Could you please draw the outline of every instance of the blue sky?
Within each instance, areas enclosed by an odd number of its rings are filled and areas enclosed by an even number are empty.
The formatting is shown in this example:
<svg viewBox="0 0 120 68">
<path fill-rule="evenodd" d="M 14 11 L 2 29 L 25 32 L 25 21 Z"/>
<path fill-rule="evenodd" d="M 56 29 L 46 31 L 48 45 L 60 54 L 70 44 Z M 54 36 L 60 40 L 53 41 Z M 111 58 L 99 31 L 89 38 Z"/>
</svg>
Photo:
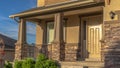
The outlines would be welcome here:
<svg viewBox="0 0 120 68">
<path fill-rule="evenodd" d="M 5 35 L 14 39 L 17 39 L 18 35 L 18 23 L 14 21 L 14 20 L 9 18 L 10 15 L 21 12 L 25 10 L 26 10 L 36 7 L 36 0 L 0 0 L 0 33 Z M 27 25 L 27 39 L 28 43 L 35 43 L 35 36 L 36 34 L 35 35 L 36 31 L 35 33 L 36 28 L 35 30 L 35 24 L 29 23 Z"/>
</svg>

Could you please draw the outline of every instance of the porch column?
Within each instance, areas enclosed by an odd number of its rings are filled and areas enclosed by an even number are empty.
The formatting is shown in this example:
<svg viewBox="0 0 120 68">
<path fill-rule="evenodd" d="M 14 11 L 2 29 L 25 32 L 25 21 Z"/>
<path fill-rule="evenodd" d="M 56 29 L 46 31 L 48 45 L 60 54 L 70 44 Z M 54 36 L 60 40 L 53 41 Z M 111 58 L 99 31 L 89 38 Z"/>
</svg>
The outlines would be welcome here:
<svg viewBox="0 0 120 68">
<path fill-rule="evenodd" d="M 24 19 L 20 19 L 19 26 L 18 39 L 17 43 L 14 45 L 16 45 L 15 50 L 15 60 L 20 60 L 26 57 L 27 57 L 27 51 L 26 38 L 26 21 Z"/>
<path fill-rule="evenodd" d="M 61 53 L 62 45 L 64 44 L 63 37 L 63 13 L 57 13 L 56 15 L 55 13 L 55 17 L 54 30 L 54 40 L 52 44 L 52 50 L 53 48 L 52 53 L 52 59 L 55 60 L 59 60 L 57 61 L 62 60 L 61 57 L 62 59 Z"/>
<path fill-rule="evenodd" d="M 19 40 L 18 38 L 19 42 L 19 43 L 24 44 L 26 43 L 26 21 L 23 19 L 21 19 L 19 25 L 20 25 L 19 28 L 20 32 L 19 33 Z"/>
</svg>

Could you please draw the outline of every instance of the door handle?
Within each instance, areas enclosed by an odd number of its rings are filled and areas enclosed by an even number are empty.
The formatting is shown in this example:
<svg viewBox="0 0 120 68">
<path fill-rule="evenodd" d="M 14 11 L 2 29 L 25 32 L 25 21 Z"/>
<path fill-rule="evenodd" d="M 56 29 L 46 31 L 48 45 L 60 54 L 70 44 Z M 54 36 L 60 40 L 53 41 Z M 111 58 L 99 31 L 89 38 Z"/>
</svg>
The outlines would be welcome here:
<svg viewBox="0 0 120 68">
<path fill-rule="evenodd" d="M 99 42 L 103 43 L 107 42 L 106 41 L 102 39 L 103 40 L 99 40 Z"/>
</svg>

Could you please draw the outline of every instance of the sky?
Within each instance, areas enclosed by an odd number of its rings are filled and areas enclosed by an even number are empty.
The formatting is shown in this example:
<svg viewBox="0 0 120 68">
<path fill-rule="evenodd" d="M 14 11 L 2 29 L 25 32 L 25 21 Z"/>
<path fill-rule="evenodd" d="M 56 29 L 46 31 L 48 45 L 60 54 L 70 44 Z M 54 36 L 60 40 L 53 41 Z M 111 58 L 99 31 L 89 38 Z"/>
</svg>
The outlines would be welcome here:
<svg viewBox="0 0 120 68">
<path fill-rule="evenodd" d="M 37 7 L 36 6 L 36 0 L 0 0 L 0 34 L 2 34 L 9 37 L 17 40 L 18 36 L 18 23 L 12 19 L 8 17 L 10 16 L 10 15 L 18 13 L 29 9 Z M 36 33 L 35 30 L 36 32 L 35 24 L 31 23 L 27 23 L 27 41 L 29 44 L 34 43 L 35 43 L 35 37 Z"/>
</svg>

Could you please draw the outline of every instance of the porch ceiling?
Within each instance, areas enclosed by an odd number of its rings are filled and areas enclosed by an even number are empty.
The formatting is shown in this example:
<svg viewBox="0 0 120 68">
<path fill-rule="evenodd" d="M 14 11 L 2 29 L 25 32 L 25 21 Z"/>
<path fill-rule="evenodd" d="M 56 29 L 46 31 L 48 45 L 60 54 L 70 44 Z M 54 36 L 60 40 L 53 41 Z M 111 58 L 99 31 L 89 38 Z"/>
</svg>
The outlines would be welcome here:
<svg viewBox="0 0 120 68">
<path fill-rule="evenodd" d="M 104 4 L 104 2 L 97 2 L 94 0 L 78 0 L 78 1 L 63 3 L 61 4 L 49 5 L 41 7 L 34 8 L 30 10 L 29 10 L 16 14 L 9 16 L 12 18 L 18 17 L 21 18 L 26 18 L 40 16 L 44 18 L 45 17 L 49 17 L 50 16 L 54 13 L 62 12 L 74 10 L 82 8 L 81 9 L 91 6 L 90 5 L 94 6 L 98 6 L 99 4 L 99 6 Z M 64 13 L 67 15 L 71 14 L 71 12 L 66 12 L 68 13 Z M 72 13 L 75 12 L 77 11 L 72 11 Z M 47 15 L 47 14 L 51 14 L 51 15 Z M 84 11 L 80 12 L 83 13 L 83 12 Z"/>
</svg>

